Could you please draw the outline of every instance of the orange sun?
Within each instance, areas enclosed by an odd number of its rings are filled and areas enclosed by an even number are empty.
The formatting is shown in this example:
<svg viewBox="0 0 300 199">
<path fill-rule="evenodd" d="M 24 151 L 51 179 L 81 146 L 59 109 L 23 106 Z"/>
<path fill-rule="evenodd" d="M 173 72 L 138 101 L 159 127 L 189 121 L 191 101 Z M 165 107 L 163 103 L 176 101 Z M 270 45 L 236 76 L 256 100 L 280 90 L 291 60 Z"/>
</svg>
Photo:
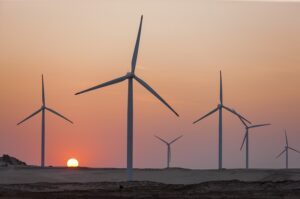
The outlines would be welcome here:
<svg viewBox="0 0 300 199">
<path fill-rule="evenodd" d="M 79 163 L 77 159 L 73 158 L 72 158 L 68 160 L 67 163 L 67 167 L 78 167 L 79 165 Z"/>
</svg>

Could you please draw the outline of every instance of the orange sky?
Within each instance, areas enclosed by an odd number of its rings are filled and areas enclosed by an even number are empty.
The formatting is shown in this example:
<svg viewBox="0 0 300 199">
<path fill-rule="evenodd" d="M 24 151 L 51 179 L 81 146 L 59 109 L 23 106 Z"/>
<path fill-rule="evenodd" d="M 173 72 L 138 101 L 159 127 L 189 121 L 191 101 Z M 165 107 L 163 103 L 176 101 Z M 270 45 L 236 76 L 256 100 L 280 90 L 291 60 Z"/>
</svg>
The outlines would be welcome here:
<svg viewBox="0 0 300 199">
<path fill-rule="evenodd" d="M 136 73 L 149 84 L 178 111 L 181 117 L 177 118 L 145 89 L 134 83 L 134 167 L 165 167 L 166 149 L 164 145 L 153 138 L 154 133 L 169 140 L 183 133 L 184 137 L 173 146 L 173 166 L 195 168 L 217 168 L 217 114 L 195 125 L 191 123 L 215 107 L 218 102 L 218 73 L 221 69 L 223 73 L 224 99 L 225 104 L 239 111 L 255 123 L 271 122 L 272 126 L 254 130 L 250 136 L 250 158 L 252 167 L 284 167 L 284 159 L 273 159 L 284 147 L 283 127 L 287 129 L 291 146 L 300 150 L 299 140 L 300 94 L 300 3 L 194 1 L 104 1 L 33 1 L 0 1 L 0 136 L 0 154 L 10 154 L 30 164 L 40 164 L 40 149 L 41 115 L 36 116 L 19 127 L 15 124 L 41 106 L 41 73 L 45 76 L 46 104 L 73 120 L 75 124 L 71 125 L 47 112 L 46 117 L 46 165 L 64 165 L 69 157 L 76 157 L 82 166 L 105 167 L 124 167 L 126 158 L 126 138 L 127 82 L 75 97 L 75 92 L 122 75 L 129 71 L 140 15 L 144 13 L 144 21 Z M 244 152 L 239 150 L 244 131 L 237 118 L 224 112 L 224 168 L 244 167 Z M 290 167 L 300 167 L 300 155 L 290 152 Z"/>
</svg>

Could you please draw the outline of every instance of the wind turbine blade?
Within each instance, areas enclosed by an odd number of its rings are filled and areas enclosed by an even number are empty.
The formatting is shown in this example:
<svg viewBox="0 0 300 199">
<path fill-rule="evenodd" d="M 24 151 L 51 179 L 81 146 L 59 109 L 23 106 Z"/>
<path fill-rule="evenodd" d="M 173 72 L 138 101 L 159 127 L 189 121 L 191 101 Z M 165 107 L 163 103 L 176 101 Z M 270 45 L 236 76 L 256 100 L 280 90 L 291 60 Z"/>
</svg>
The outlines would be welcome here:
<svg viewBox="0 0 300 199">
<path fill-rule="evenodd" d="M 24 122 L 32 117 L 37 114 L 43 109 L 41 108 L 39 109 L 27 117 L 23 120 L 16 124 L 18 125 Z"/>
<path fill-rule="evenodd" d="M 44 79 L 42 74 L 42 104 L 45 105 L 45 97 L 44 84 Z"/>
<path fill-rule="evenodd" d="M 290 149 L 296 152 L 300 153 L 300 151 L 297 150 L 291 147 L 287 147 Z"/>
<path fill-rule="evenodd" d="M 257 124 L 259 125 L 255 125 L 248 127 L 250 128 L 254 128 L 266 126 L 270 125 L 272 124 Z"/>
<path fill-rule="evenodd" d="M 172 141 L 168 144 L 171 144 L 173 143 L 182 137 L 184 136 L 182 135 L 176 138 Z"/>
<path fill-rule="evenodd" d="M 46 107 L 44 108 L 56 115 L 71 123 L 73 123 L 73 122 L 61 114 L 57 112 L 50 108 Z"/>
<path fill-rule="evenodd" d="M 241 115 L 235 111 L 234 111 L 231 109 L 223 105 L 221 106 L 226 109 L 228 111 L 236 115 L 246 121 L 250 124 L 253 124 L 251 122 Z"/>
<path fill-rule="evenodd" d="M 223 104 L 223 93 L 222 80 L 222 73 L 220 70 L 220 104 Z"/>
<path fill-rule="evenodd" d="M 165 100 L 155 91 L 144 81 L 138 77 L 136 76 L 134 76 L 135 79 L 150 92 L 157 98 L 166 106 L 177 116 L 179 117 L 179 115 Z"/>
<path fill-rule="evenodd" d="M 104 87 L 114 84 L 121 82 L 127 79 L 129 77 L 126 75 L 115 79 L 101 84 L 90 88 L 79 92 L 74 95 L 77 95 L 90 91 Z"/>
<path fill-rule="evenodd" d="M 288 146 L 288 140 L 286 131 L 285 129 L 285 134 L 286 142 L 286 146 Z"/>
<path fill-rule="evenodd" d="M 218 107 L 214 109 L 210 112 L 205 115 L 199 119 L 193 122 L 193 124 L 194 124 L 207 117 L 215 112 L 220 108 Z"/>
<path fill-rule="evenodd" d="M 275 157 L 278 158 L 287 150 L 285 148 L 280 154 Z"/>
<path fill-rule="evenodd" d="M 154 135 L 156 138 L 160 140 L 166 144 L 168 144 L 168 142 L 159 137 L 155 135 Z"/>
<path fill-rule="evenodd" d="M 242 144 L 240 148 L 241 151 L 242 149 L 247 137 L 247 129 L 245 135 L 246 136 L 244 136 Z"/>
<path fill-rule="evenodd" d="M 244 126 L 248 128 L 248 126 L 244 120 L 239 116 L 238 115 L 239 120 L 243 123 Z M 234 112 L 236 111 L 234 110 L 233 110 Z"/>
<path fill-rule="evenodd" d="M 140 21 L 140 23 L 137 37 L 135 46 L 133 55 L 131 65 L 132 69 L 131 72 L 134 73 L 135 71 L 136 64 L 137 60 L 139 47 L 141 32 L 142 28 L 143 16 L 142 14 Z"/>
</svg>

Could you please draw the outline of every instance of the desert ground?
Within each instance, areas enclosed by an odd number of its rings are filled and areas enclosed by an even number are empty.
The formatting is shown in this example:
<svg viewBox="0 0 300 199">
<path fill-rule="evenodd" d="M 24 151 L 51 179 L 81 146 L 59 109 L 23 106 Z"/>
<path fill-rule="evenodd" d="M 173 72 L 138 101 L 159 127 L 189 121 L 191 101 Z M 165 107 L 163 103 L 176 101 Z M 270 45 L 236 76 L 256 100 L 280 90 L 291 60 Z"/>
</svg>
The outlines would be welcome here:
<svg viewBox="0 0 300 199">
<path fill-rule="evenodd" d="M 300 181 L 300 169 L 234 169 L 212 170 L 196 170 L 177 168 L 171 168 L 167 169 L 134 169 L 134 181 L 148 181 L 169 184 L 193 184 L 214 181 L 225 181 L 236 180 L 248 182 L 265 181 Z M 123 182 L 127 180 L 126 169 L 98 168 L 73 168 L 51 167 L 44 168 L 26 166 L 22 167 L 6 167 L 0 168 L 0 184 L 25 184 L 45 182 L 50 183 L 78 183 L 101 182 Z"/>
<path fill-rule="evenodd" d="M 7 167 L 0 167 L 0 198 L 273 198 L 295 199 L 300 197 L 300 169 L 248 169 L 196 170 L 178 168 L 162 169 L 134 169 L 134 182 L 126 182 L 126 169 L 94 168 L 65 168 L 51 167 L 43 168 L 28 166 L 11 166 Z"/>
</svg>

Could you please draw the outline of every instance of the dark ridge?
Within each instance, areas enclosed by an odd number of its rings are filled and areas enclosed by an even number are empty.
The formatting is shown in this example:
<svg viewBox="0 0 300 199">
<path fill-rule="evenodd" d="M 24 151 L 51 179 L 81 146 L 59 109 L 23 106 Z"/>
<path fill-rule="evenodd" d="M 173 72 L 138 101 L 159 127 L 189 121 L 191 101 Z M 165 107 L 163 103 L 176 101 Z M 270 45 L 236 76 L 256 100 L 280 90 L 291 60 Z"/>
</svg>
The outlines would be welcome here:
<svg viewBox="0 0 300 199">
<path fill-rule="evenodd" d="M 14 157 L 4 154 L 1 158 L 0 156 L 0 166 L 4 167 L 11 166 L 26 166 L 27 164 L 25 162 L 21 161 Z"/>
</svg>

